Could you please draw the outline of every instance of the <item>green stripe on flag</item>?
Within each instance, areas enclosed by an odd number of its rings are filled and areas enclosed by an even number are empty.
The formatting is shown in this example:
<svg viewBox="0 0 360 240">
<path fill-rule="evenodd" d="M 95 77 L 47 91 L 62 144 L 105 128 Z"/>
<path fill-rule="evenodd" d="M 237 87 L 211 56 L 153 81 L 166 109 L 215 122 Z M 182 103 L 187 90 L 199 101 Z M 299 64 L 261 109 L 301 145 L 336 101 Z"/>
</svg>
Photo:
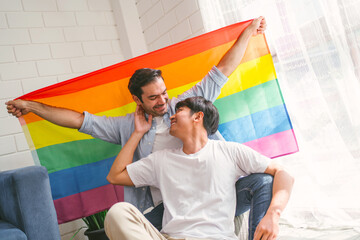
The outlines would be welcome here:
<svg viewBox="0 0 360 240">
<path fill-rule="evenodd" d="M 277 79 L 272 80 L 242 91 L 223 98 L 217 99 L 214 103 L 218 110 L 220 115 L 220 124 L 234 120 L 266 109 L 280 105 L 284 103 L 278 84 Z M 235 105 L 234 103 L 238 103 Z"/>
<path fill-rule="evenodd" d="M 41 163 L 41 164 L 47 168 L 49 173 L 55 172 L 61 170 L 86 164 L 95 162 L 109 158 L 117 155 L 121 149 L 121 145 L 118 145 L 106 142 L 99 139 L 89 139 L 85 140 L 81 140 L 70 142 L 54 145 L 49 146 L 42 148 L 36 150 Z"/>
</svg>

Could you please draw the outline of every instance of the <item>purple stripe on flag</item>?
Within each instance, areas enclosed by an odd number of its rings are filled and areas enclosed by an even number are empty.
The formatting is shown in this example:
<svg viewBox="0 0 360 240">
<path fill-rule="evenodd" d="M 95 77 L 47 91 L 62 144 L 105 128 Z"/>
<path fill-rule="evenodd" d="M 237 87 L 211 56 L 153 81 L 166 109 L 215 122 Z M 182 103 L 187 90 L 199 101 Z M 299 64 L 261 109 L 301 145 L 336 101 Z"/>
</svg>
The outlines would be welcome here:
<svg viewBox="0 0 360 240">
<path fill-rule="evenodd" d="M 298 151 L 298 145 L 296 139 L 294 135 L 293 129 L 292 129 L 277 133 L 261 138 L 251 141 L 244 143 L 243 144 L 248 146 L 260 153 L 268 157 L 275 158 L 284 155 L 290 154 Z"/>
<path fill-rule="evenodd" d="M 60 199 L 54 200 L 54 203 L 58 218 L 58 222 L 59 224 L 74 220 L 86 216 L 88 216 L 103 210 L 108 209 L 114 204 L 118 202 L 124 201 L 124 190 L 123 186 L 117 186 L 109 184 L 104 186 L 96 188 L 76 194 L 71 195 Z"/>
</svg>

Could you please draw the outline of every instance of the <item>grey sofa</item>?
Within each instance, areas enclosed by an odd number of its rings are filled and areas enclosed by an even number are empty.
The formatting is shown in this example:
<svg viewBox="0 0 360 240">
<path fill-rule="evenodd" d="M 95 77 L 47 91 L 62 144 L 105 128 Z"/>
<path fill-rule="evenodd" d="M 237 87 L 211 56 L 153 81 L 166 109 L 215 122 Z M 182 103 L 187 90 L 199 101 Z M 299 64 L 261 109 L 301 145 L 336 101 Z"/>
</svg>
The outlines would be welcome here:
<svg viewBox="0 0 360 240">
<path fill-rule="evenodd" d="M 47 170 L 43 167 L 37 166 L 32 166 L 8 171 L 0 172 L 0 240 L 61 240 L 60 236 L 57 218 L 52 198 Z"/>
</svg>

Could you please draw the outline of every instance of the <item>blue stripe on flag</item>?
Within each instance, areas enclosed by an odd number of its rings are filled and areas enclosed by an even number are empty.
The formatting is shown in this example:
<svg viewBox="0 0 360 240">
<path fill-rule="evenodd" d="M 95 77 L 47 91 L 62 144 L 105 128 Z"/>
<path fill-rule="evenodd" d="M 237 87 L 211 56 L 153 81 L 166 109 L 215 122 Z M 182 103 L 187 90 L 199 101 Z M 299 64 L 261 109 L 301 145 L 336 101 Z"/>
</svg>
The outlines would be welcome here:
<svg viewBox="0 0 360 240">
<path fill-rule="evenodd" d="M 61 198 L 81 192 L 89 190 L 109 184 L 109 182 L 105 179 L 110 170 L 112 164 L 116 156 L 110 158 L 96 162 L 83 165 L 54 172 L 49 174 L 50 183 L 52 192 L 53 199 L 55 200 Z"/>
<path fill-rule="evenodd" d="M 247 142 L 264 137 L 277 133 L 292 129 L 286 109 L 284 104 L 278 106 L 267 109 L 244 117 L 228 122 L 219 125 L 219 131 L 227 141 L 233 141 L 243 143 Z"/>
</svg>

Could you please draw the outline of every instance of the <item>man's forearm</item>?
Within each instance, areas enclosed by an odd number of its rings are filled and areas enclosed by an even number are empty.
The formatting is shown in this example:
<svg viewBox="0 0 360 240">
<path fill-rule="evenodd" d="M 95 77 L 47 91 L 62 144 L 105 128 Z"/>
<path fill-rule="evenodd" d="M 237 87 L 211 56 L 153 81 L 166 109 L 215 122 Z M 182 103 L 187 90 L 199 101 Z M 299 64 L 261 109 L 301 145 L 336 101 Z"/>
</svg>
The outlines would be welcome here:
<svg viewBox="0 0 360 240">
<path fill-rule="evenodd" d="M 239 37 L 232 47 L 229 50 L 222 58 L 218 64 L 217 67 L 225 76 L 230 76 L 231 74 L 237 67 L 240 63 L 244 55 L 249 41 L 252 35 L 252 33 L 251 29 L 249 29 L 250 26 L 244 30 Z"/>
<path fill-rule="evenodd" d="M 135 151 L 137 146 L 142 138 L 143 134 L 135 132 L 133 132 L 126 144 L 125 144 L 120 152 L 114 161 L 112 166 L 107 177 L 107 179 L 110 183 L 114 184 L 125 185 L 129 185 L 131 184 L 127 184 L 128 180 L 128 179 L 127 172 L 125 177 L 124 173 L 126 169 L 126 166 L 132 163 L 133 157 Z"/>
<path fill-rule="evenodd" d="M 79 129 L 83 123 L 84 117 L 83 113 L 78 112 L 68 109 L 51 106 L 38 102 L 33 101 L 19 100 L 12 101 L 7 102 L 12 108 L 18 112 L 22 111 L 25 115 L 28 112 L 32 112 L 48 121 L 60 126 L 71 128 Z"/>
<path fill-rule="evenodd" d="M 36 102 L 31 102 L 30 100 L 29 105 L 31 106 L 32 112 L 49 121 L 55 124 L 65 127 L 78 129 L 80 128 L 82 124 L 84 119 L 84 115 L 81 113 L 73 110 L 62 108 L 51 106 L 44 104 Z"/>
<path fill-rule="evenodd" d="M 242 32 L 235 43 L 223 57 L 218 64 L 217 67 L 224 75 L 229 76 L 237 67 L 240 63 L 244 55 L 250 39 L 253 35 L 260 34 L 264 32 L 266 28 L 266 21 L 264 17 L 258 17 L 252 21 L 250 25 Z"/>
<path fill-rule="evenodd" d="M 133 186 L 134 184 L 129 176 L 127 171 L 126 166 L 132 163 L 134 153 L 141 139 L 144 135 L 150 128 L 152 124 L 152 115 L 148 115 L 148 120 L 146 120 L 145 115 L 145 111 L 141 106 L 137 106 L 135 112 L 134 116 L 134 120 L 135 128 L 129 139 L 120 152 L 114 161 L 112 166 L 107 177 L 107 179 L 110 183 L 120 185 Z"/>
<path fill-rule="evenodd" d="M 265 172 L 266 173 L 274 176 L 273 187 L 273 196 L 269 207 L 265 215 L 262 219 L 258 225 L 254 234 L 254 240 L 267 239 L 276 239 L 279 231 L 279 220 L 281 214 L 288 202 L 294 181 L 293 177 L 279 166 L 275 164 L 270 164 L 270 165 Z"/>
<path fill-rule="evenodd" d="M 273 188 L 273 196 L 270 205 L 266 214 L 274 214 L 280 216 L 280 215 L 286 206 L 289 200 L 293 185 L 294 181 L 293 177 L 289 175 L 289 173 L 284 170 L 280 170 L 275 173 L 274 177 Z"/>
</svg>

